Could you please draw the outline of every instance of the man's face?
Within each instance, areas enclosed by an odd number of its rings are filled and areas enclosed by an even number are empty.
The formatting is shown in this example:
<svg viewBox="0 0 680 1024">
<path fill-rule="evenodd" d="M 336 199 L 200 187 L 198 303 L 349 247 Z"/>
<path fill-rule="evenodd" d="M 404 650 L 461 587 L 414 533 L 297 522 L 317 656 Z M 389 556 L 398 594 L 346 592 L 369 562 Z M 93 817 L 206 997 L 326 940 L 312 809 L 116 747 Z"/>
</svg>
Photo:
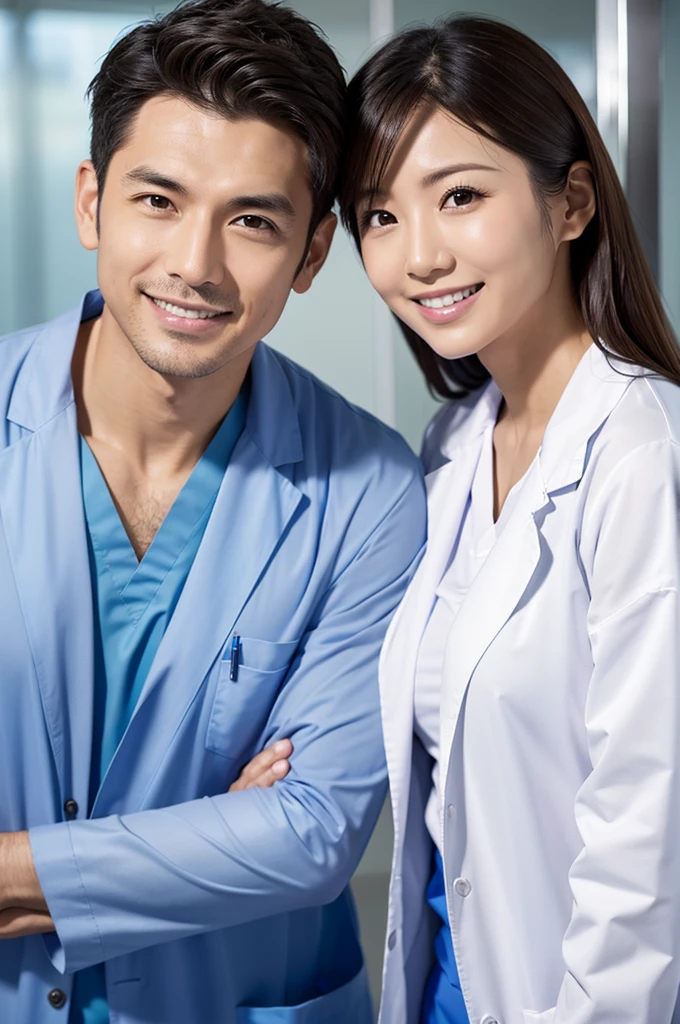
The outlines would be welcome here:
<svg viewBox="0 0 680 1024">
<path fill-rule="evenodd" d="M 304 268 L 298 269 L 304 255 L 312 209 L 305 144 L 292 132 L 260 120 L 231 121 L 172 96 L 162 95 L 147 101 L 140 110 L 125 145 L 113 154 L 101 198 L 90 162 L 80 165 L 77 187 L 76 210 L 81 241 L 88 248 L 98 248 L 98 276 L 106 311 L 146 365 L 165 376 L 202 377 L 213 373 L 249 351 L 275 326 L 292 288 L 304 292 L 324 260 L 333 234 L 335 217 L 329 216 L 316 231 Z"/>
</svg>

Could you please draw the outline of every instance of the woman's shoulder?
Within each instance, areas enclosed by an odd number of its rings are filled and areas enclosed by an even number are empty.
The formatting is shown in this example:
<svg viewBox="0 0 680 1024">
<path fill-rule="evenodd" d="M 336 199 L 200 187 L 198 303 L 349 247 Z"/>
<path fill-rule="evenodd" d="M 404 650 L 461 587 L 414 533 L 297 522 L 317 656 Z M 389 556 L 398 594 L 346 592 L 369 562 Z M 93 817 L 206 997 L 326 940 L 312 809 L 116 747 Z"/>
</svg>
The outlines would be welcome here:
<svg viewBox="0 0 680 1024">
<path fill-rule="evenodd" d="M 622 398 L 608 418 L 599 440 L 599 447 L 609 449 L 613 458 L 621 458 L 636 450 L 659 444 L 677 447 L 680 443 L 680 387 L 665 379 L 640 369 L 627 370 L 633 377 Z"/>
</svg>

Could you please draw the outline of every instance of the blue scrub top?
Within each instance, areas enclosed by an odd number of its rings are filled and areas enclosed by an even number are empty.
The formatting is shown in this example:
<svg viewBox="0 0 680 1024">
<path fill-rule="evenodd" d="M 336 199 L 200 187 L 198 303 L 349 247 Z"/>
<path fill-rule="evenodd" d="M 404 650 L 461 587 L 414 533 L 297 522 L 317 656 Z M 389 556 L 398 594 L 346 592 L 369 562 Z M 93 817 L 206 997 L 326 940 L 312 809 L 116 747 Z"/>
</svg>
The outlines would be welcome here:
<svg viewBox="0 0 680 1024">
<path fill-rule="evenodd" d="M 469 1024 L 469 1019 L 461 989 L 450 930 L 446 898 L 443 863 L 439 851 L 435 850 L 433 873 L 427 891 L 427 901 L 442 922 L 434 943 L 436 964 L 429 978 L 424 998 L 420 1024 Z"/>
<path fill-rule="evenodd" d="M 233 450 L 246 422 L 247 392 L 245 386 L 172 506 L 142 560 L 138 561 L 98 464 L 86 442 L 81 437 L 81 470 L 83 501 L 87 528 L 95 615 L 94 720 L 90 784 L 90 812 L 104 776 L 136 706 L 153 659 L 169 623 L 197 553 Z M 98 965 L 75 975 L 69 1024 L 109 1024 L 104 965 Z"/>
</svg>

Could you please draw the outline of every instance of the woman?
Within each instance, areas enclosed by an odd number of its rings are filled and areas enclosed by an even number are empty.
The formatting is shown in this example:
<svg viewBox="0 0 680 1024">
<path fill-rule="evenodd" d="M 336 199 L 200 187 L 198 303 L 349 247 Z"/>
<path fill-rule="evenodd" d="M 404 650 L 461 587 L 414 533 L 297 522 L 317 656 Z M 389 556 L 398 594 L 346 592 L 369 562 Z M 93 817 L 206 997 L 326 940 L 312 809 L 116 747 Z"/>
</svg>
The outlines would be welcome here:
<svg viewBox="0 0 680 1024">
<path fill-rule="evenodd" d="M 597 129 L 576 90 L 551 57 L 524 35 L 489 20 L 456 17 L 431 28 L 410 30 L 390 41 L 362 68 L 350 85 L 352 128 L 341 206 L 371 281 L 397 317 L 431 388 L 448 401 L 427 430 L 423 455 L 429 475 L 429 551 L 391 625 L 382 658 L 381 683 L 395 828 L 382 1024 L 665 1024 L 679 1020 L 680 950 L 680 645 L 678 524 L 680 513 L 680 356 L 634 232 L 622 190 Z"/>
</svg>

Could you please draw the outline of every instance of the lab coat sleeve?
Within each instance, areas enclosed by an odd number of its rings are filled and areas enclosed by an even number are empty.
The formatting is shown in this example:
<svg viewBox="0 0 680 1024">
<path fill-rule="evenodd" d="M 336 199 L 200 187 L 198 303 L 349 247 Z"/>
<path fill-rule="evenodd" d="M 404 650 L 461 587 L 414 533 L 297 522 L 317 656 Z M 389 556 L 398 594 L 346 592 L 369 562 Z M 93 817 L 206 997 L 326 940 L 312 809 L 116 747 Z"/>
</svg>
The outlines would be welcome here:
<svg viewBox="0 0 680 1024">
<path fill-rule="evenodd" d="M 664 441 L 645 444 L 626 457 L 611 473 L 599 493 L 593 493 L 581 543 L 591 596 L 589 630 L 594 665 L 586 702 L 586 732 L 592 768 L 577 795 L 574 815 L 584 844 L 569 873 L 574 910 L 562 945 L 566 969 L 552 1024 L 671 1024 L 680 984 L 680 611 L 678 594 L 680 559 L 680 456 L 677 444 Z"/>
<path fill-rule="evenodd" d="M 254 789 L 126 815 L 33 828 L 30 833 L 35 864 L 57 932 L 46 944 L 57 969 L 70 972 L 156 944 L 334 900 L 347 885 L 369 838 L 385 796 L 386 776 L 377 680 L 378 653 L 390 618 L 418 562 L 425 537 L 425 499 L 421 476 L 415 471 L 404 480 L 391 508 L 377 509 L 376 524 L 353 559 L 338 574 L 324 596 L 298 657 L 273 707 L 267 730 L 268 739 L 292 738 L 295 748 L 290 776 L 270 789 Z"/>
</svg>

